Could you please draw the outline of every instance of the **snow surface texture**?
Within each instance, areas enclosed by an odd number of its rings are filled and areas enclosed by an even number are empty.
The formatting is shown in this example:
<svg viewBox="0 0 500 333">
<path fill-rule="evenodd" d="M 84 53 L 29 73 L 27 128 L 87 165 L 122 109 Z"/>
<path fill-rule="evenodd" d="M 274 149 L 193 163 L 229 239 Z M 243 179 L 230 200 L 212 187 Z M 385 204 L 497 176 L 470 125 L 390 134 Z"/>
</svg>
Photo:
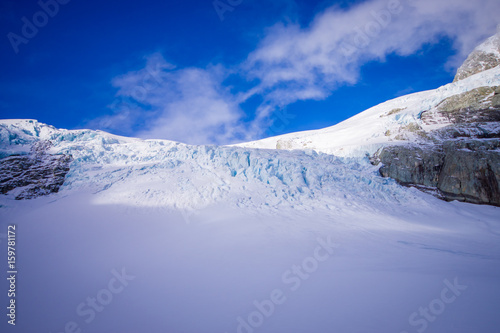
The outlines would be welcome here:
<svg viewBox="0 0 500 333">
<path fill-rule="evenodd" d="M 228 211 L 222 208 L 199 211 L 187 224 L 181 215 L 147 207 L 135 208 L 125 204 L 95 204 L 95 194 L 75 193 L 62 198 L 44 197 L 29 201 L 16 201 L 16 207 L 0 210 L 1 228 L 6 231 L 6 223 L 17 224 L 19 277 L 17 300 L 19 305 L 17 328 L 8 327 L 4 319 L 0 324 L 1 332 L 63 332 L 67 324 L 74 321 L 82 331 L 95 333 L 128 332 L 278 333 L 385 332 L 469 332 L 496 333 L 500 324 L 497 310 L 500 306 L 500 227 L 498 222 L 499 208 L 444 202 L 429 196 L 426 204 L 394 205 L 390 208 L 359 207 L 357 199 L 352 197 L 352 205 L 329 215 L 324 211 L 306 212 L 284 208 L 274 216 L 253 213 L 249 210 Z M 134 278 L 109 299 L 109 284 L 118 289 L 122 284 L 114 281 L 113 269 Z M 337 245 L 328 252 L 320 248 L 329 238 Z M 268 305 L 272 294 L 281 295 L 273 307 Z M 445 281 L 454 284 L 455 278 L 461 289 L 452 291 Z M 96 298 L 99 312 L 87 304 Z M 7 291 L 7 280 L 1 279 L 0 288 Z M 250 330 L 242 328 L 241 320 L 252 325 Z"/>
<path fill-rule="evenodd" d="M 129 139 L 91 130 L 62 131 L 29 119 L 0 122 L 1 155 L 28 154 L 36 141 L 48 147 L 47 153 L 71 155 L 70 170 L 59 193 L 31 200 L 15 201 L 12 195 L 1 196 L 0 230 L 6 231 L 8 224 L 17 224 L 19 278 L 17 300 L 19 305 L 17 327 L 13 328 L 4 321 L 0 323 L 1 332 L 64 332 L 67 326 L 95 333 L 124 332 L 319 333 L 345 332 L 497 332 L 500 322 L 496 309 L 500 308 L 500 208 L 445 202 L 414 189 L 404 188 L 389 179 L 381 178 L 366 157 L 343 158 L 312 151 L 262 150 L 237 147 L 190 146 L 170 141 Z M 8 290 L 7 280 L 1 280 L 0 290 Z M 127 276 L 123 283 L 116 279 L 117 274 Z M 7 270 L 3 261 L 0 268 Z"/>
</svg>

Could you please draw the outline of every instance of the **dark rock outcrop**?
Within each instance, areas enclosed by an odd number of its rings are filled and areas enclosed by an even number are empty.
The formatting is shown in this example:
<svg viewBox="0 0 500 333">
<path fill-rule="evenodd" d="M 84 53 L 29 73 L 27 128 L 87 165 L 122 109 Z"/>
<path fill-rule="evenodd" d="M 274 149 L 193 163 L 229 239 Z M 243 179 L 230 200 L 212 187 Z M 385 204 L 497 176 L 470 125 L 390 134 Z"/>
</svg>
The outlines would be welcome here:
<svg viewBox="0 0 500 333">
<path fill-rule="evenodd" d="M 0 159 L 0 193 L 4 194 L 13 193 L 16 200 L 27 199 L 31 199 L 36 197 L 58 192 L 64 182 L 66 175 L 70 170 L 69 165 L 73 158 L 68 155 L 53 155 L 46 152 L 50 146 L 50 142 L 46 141 L 41 141 L 34 145 L 30 153 L 26 155 L 16 155 L 10 156 Z"/>
<path fill-rule="evenodd" d="M 445 141 L 438 145 L 419 145 L 413 144 L 398 146 L 386 147 L 372 158 L 372 164 L 382 163 L 380 170 L 381 176 L 394 178 L 403 185 L 437 189 L 440 196 L 447 200 L 456 200 L 479 204 L 487 204 L 500 206 L 500 139 L 483 140 L 471 139 Z"/>
<path fill-rule="evenodd" d="M 394 178 L 404 185 L 416 184 L 431 187 L 436 187 L 439 181 L 439 177 L 444 163 L 444 154 L 441 147 L 433 146 L 427 146 L 409 145 L 407 146 L 393 146 L 385 148 L 377 155 L 372 159 L 372 164 L 378 165 L 381 161 L 384 165 L 379 169 L 381 176 Z"/>
</svg>

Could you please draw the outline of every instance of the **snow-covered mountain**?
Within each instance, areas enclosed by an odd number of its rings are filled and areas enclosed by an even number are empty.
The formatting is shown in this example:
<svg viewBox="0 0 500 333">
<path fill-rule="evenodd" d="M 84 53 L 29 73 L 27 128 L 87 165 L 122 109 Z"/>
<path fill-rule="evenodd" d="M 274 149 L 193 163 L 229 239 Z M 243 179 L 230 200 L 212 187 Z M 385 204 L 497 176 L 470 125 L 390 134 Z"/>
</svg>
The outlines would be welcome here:
<svg viewBox="0 0 500 333">
<path fill-rule="evenodd" d="M 132 139 L 114 136 L 100 131 L 81 130 L 75 131 L 59 130 L 32 120 L 6 120 L 0 122 L 0 156 L 24 155 L 31 156 L 30 151 L 41 145 L 47 152 L 46 157 L 62 155 L 66 164 L 73 160 L 61 190 L 92 186 L 115 189 L 120 186 L 118 180 L 131 180 L 146 175 L 154 179 L 158 169 L 169 169 L 169 181 L 178 184 L 174 189 L 155 191 L 144 184 L 144 193 L 129 193 L 129 200 L 136 200 L 140 197 L 150 205 L 166 205 L 174 207 L 187 207 L 210 204 L 229 196 L 236 203 L 249 185 L 268 188 L 262 192 L 266 203 L 293 200 L 299 196 L 307 198 L 322 194 L 330 186 L 339 188 L 339 184 L 328 184 L 324 181 L 339 171 L 331 169 L 334 164 L 341 165 L 346 162 L 364 164 L 370 156 L 372 162 L 384 164 L 380 173 L 406 183 L 438 188 L 446 198 L 500 205 L 500 189 L 491 197 L 483 193 L 500 184 L 500 177 L 496 158 L 500 133 L 500 66 L 494 66 L 500 59 L 500 32 L 477 47 L 458 72 L 459 79 L 437 89 L 400 97 L 373 107 L 337 125 L 320 130 L 288 134 L 229 147 L 196 147 L 168 141 Z M 469 165 L 467 174 L 476 174 L 485 168 L 490 168 L 497 178 L 497 184 L 489 173 L 481 184 L 459 175 L 452 175 L 465 185 L 458 189 L 454 189 L 455 183 L 445 184 L 438 179 L 450 178 L 450 174 L 436 175 L 417 175 L 421 178 L 435 178 L 434 182 L 419 182 L 412 178 L 419 172 L 414 168 L 407 168 L 406 174 L 394 172 L 405 167 L 398 162 L 391 168 L 392 162 L 405 160 L 405 165 L 414 163 L 412 159 L 422 160 L 422 169 L 443 169 L 446 164 L 445 146 L 451 151 L 460 150 L 462 146 L 474 150 L 489 151 L 488 155 L 480 158 L 494 161 L 486 165 Z M 17 175 L 4 174 L 2 193 L 13 191 L 17 197 L 31 197 L 32 188 L 19 189 L 21 182 L 14 191 L 13 182 Z M 442 157 L 430 159 L 415 150 L 415 145 L 435 152 L 437 147 Z M 380 179 L 368 168 L 372 185 L 388 181 Z M 477 153 L 459 159 L 478 160 Z M 483 182 L 490 183 L 488 189 L 480 188 Z M 120 200 L 128 191 L 119 191 Z M 4 168 L 11 168 L 4 159 Z M 369 193 L 365 188 L 357 192 Z M 248 202 L 259 205 L 254 199 Z M 475 140 L 470 144 L 463 140 Z M 57 185 L 52 192 L 59 190 Z M 144 167 L 142 172 L 135 171 Z"/>
<path fill-rule="evenodd" d="M 436 90 L 409 95 L 381 104 L 331 128 L 281 136 L 234 146 L 193 146 L 165 140 L 146 140 L 122 137 L 99 131 L 58 129 L 34 120 L 0 120 L 0 248 L 6 241 L 7 225 L 16 225 L 19 278 L 17 328 L 0 321 L 1 332 L 207 332 L 266 333 L 395 332 L 497 332 L 500 322 L 496 309 L 500 308 L 500 207 L 444 201 L 402 183 L 421 185 L 434 194 L 452 196 L 443 188 L 457 188 L 459 200 L 490 200 L 487 186 L 493 186 L 500 129 L 498 115 L 500 72 L 499 66 L 473 74 Z M 0 283 L 1 291 L 11 287 L 4 278 Z M 451 180 L 461 180 L 470 179 L 457 187 Z M 6 260 L 0 266 L 6 272 Z"/>
<path fill-rule="evenodd" d="M 412 185 L 431 191 L 448 200 L 459 200 L 500 206 L 500 31 L 476 48 L 460 68 L 454 82 L 436 89 L 400 97 L 378 105 L 334 126 L 319 130 L 288 134 L 238 145 L 242 147 L 295 150 L 308 149 L 338 156 L 357 157 L 370 156 L 373 163 L 381 166 L 381 175 L 393 178 L 406 185 Z"/>
<path fill-rule="evenodd" d="M 240 147 L 273 149 L 309 149 L 338 156 L 360 157 L 373 154 L 382 147 L 391 145 L 426 141 L 428 135 L 437 135 L 436 130 L 442 129 L 452 124 L 452 120 L 442 117 L 436 122 L 428 122 L 421 116 L 438 113 L 441 103 L 450 98 L 463 95 L 487 87 L 484 93 L 478 97 L 477 101 L 485 103 L 492 102 L 494 96 L 495 107 L 499 105 L 500 101 L 495 95 L 495 90 L 500 84 L 500 66 L 478 73 L 462 80 L 451 83 L 434 90 L 426 91 L 403 96 L 380 104 L 334 126 L 323 129 L 287 134 L 252 142 L 239 144 Z M 475 132 L 472 128 L 467 129 L 471 136 L 485 131 L 497 134 L 500 133 L 499 119 L 494 117 L 495 122 L 491 121 Z"/>
</svg>

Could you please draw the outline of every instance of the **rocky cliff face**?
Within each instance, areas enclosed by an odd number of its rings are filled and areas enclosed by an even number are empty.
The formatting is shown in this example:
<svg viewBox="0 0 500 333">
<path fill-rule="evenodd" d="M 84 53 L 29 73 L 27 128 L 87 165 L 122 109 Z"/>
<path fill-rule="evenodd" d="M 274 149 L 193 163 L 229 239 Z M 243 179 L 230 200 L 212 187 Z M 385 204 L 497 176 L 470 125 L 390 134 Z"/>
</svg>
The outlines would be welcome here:
<svg viewBox="0 0 500 333">
<path fill-rule="evenodd" d="M 63 185 L 66 175 L 70 169 L 69 165 L 72 159 L 71 156 L 62 154 L 58 155 L 49 154 L 48 151 L 51 145 L 50 141 L 41 141 L 34 144 L 28 154 L 18 155 L 11 155 L 0 159 L 0 193 L 5 194 L 9 193 L 14 195 L 16 200 L 25 199 L 29 199 L 58 192 L 60 187 Z"/>
<path fill-rule="evenodd" d="M 380 169 L 381 176 L 395 178 L 403 185 L 413 186 L 432 193 L 447 200 L 456 200 L 480 204 L 487 204 L 500 206 L 500 140 L 496 139 L 483 140 L 471 139 L 445 141 L 441 144 L 427 146 L 413 145 L 388 147 L 384 149 L 372 160 L 375 164 L 380 162 L 384 165 Z"/>
<path fill-rule="evenodd" d="M 436 107 L 421 113 L 419 124 L 412 123 L 411 131 L 417 136 L 417 140 L 385 147 L 372 156 L 372 164 L 382 163 L 380 170 L 381 176 L 394 178 L 402 184 L 408 186 L 413 186 L 432 193 L 447 200 L 457 200 L 479 204 L 487 204 L 500 206 L 500 86 L 484 86 L 443 99 Z M 500 34 L 497 34 L 478 47 L 468 58 L 464 64 L 458 71 L 455 81 L 461 80 L 473 75 L 500 65 Z M 431 129 L 436 125 L 438 129 Z"/>
</svg>

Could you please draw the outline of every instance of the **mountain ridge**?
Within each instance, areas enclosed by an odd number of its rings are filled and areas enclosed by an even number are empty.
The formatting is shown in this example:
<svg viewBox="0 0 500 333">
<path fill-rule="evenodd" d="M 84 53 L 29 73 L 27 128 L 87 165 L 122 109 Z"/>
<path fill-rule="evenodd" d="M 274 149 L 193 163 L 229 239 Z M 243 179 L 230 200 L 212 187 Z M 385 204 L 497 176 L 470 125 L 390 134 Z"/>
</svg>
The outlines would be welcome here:
<svg viewBox="0 0 500 333">
<path fill-rule="evenodd" d="M 497 142 L 500 137 L 500 66 L 495 66 L 436 89 L 406 95 L 377 105 L 337 125 L 320 130 L 294 133 L 231 146 L 193 146 L 166 140 L 146 140 L 122 137 L 99 131 L 57 129 L 34 120 L 0 120 L 0 166 L 6 170 L 0 184 L 4 184 L 2 193 L 16 193 L 16 198 L 30 198 L 76 188 L 91 188 L 106 200 L 145 203 L 148 199 L 154 205 L 189 208 L 209 205 L 220 200 L 230 200 L 235 205 L 279 206 L 326 195 L 325 202 L 340 195 L 351 186 L 355 194 L 366 190 L 367 198 L 376 198 L 375 192 L 382 190 L 391 195 L 407 196 L 378 176 L 391 177 L 405 186 L 431 187 L 430 191 L 441 198 L 487 204 L 500 205 L 500 172 L 496 160 L 499 150 Z M 49 162 L 46 166 L 58 171 L 48 175 L 46 171 L 37 174 L 39 157 L 32 149 L 37 145 L 43 147 L 43 155 Z M 246 194 L 250 185 L 264 194 L 257 204 Z M 180 188 L 166 191 L 161 185 L 167 178 Z M 119 184 L 132 181 L 139 187 L 130 191 Z M 6 172 L 13 168 L 13 158 L 22 164 L 14 174 Z M 486 164 L 475 163 L 482 159 L 488 160 Z M 497 40 L 489 38 L 485 45 Z M 335 174 L 341 174 L 347 178 L 343 180 Z M 455 151 L 462 151 L 460 159 Z M 109 189 L 121 188 L 121 192 Z"/>
</svg>

